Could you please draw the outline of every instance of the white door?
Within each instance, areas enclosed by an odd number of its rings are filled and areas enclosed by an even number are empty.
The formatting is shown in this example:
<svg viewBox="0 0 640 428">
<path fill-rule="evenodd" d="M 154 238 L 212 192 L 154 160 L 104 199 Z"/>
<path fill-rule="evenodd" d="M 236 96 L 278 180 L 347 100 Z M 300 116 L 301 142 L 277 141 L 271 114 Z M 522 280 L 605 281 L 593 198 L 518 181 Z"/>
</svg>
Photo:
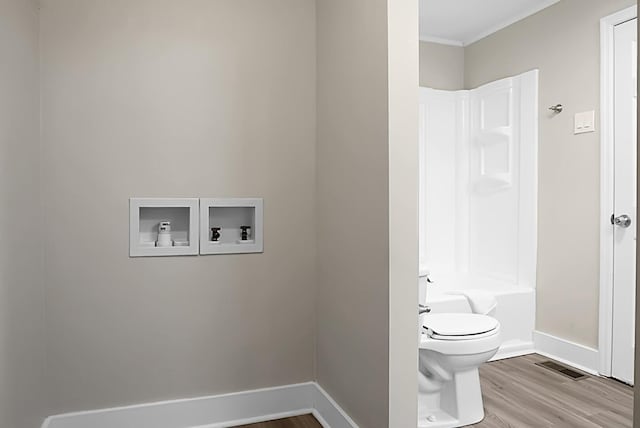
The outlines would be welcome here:
<svg viewBox="0 0 640 428">
<path fill-rule="evenodd" d="M 637 104 L 636 99 L 637 61 L 637 18 L 614 27 L 615 59 L 614 107 L 615 111 L 614 126 L 614 213 L 612 220 L 614 231 L 614 264 L 612 354 L 612 376 L 627 383 L 633 383 L 634 360 L 635 312 L 636 216 L 636 117 Z"/>
</svg>

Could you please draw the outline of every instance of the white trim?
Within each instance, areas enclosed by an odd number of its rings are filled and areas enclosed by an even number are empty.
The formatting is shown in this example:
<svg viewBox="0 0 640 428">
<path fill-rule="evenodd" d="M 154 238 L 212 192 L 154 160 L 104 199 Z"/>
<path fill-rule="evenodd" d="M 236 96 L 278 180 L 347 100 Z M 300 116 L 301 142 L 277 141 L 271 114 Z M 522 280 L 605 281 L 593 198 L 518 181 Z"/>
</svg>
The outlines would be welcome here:
<svg viewBox="0 0 640 428">
<path fill-rule="evenodd" d="M 426 36 L 420 36 L 420 41 L 423 42 L 428 42 L 438 44 L 453 46 L 460 47 L 464 47 L 464 43 L 461 41 L 450 39 L 443 38 L 432 36 L 424 35 Z"/>
<path fill-rule="evenodd" d="M 222 428 L 312 413 L 324 428 L 359 428 L 356 424 L 324 390 L 321 386 L 314 382 L 297 384 L 203 397 L 175 400 L 51 416 L 44 421 L 42 428 L 112 428 L 128 426 L 134 426 L 138 428 L 175 428 L 182 427 L 205 428 Z"/>
<path fill-rule="evenodd" d="M 501 30 L 539 12 L 544 9 L 551 6 L 560 1 L 561 0 L 539 0 L 533 7 L 529 8 L 522 12 L 509 18 L 509 19 L 471 36 L 464 40 L 457 40 L 428 35 L 420 35 L 420 41 L 429 42 L 440 44 L 463 47 L 468 46 Z"/>
<path fill-rule="evenodd" d="M 314 395 L 314 415 L 325 428 L 358 428 L 358 425 L 351 418 L 333 399 L 320 385 L 314 382 L 313 385 L 315 386 Z"/>
<path fill-rule="evenodd" d="M 585 372 L 596 375 L 598 374 L 598 363 L 599 361 L 598 350 L 566 340 L 538 331 L 534 331 L 533 336 L 536 353 L 551 358 Z"/>
<path fill-rule="evenodd" d="M 601 91 L 600 108 L 601 112 L 600 127 L 601 131 L 600 200 L 600 273 L 599 321 L 599 359 L 598 369 L 600 373 L 606 376 L 611 376 L 613 311 L 613 231 L 609 219 L 614 210 L 614 182 L 613 177 L 614 169 L 613 136 L 614 107 L 614 27 L 637 17 L 637 6 L 630 7 L 601 19 L 600 23 L 601 31 Z"/>
<path fill-rule="evenodd" d="M 463 46 L 467 46 L 472 44 L 515 23 L 535 14 L 548 7 L 551 6 L 560 1 L 561 0 L 540 0 L 532 7 L 527 9 L 521 13 L 512 17 L 505 21 L 475 35 L 463 41 Z"/>
</svg>

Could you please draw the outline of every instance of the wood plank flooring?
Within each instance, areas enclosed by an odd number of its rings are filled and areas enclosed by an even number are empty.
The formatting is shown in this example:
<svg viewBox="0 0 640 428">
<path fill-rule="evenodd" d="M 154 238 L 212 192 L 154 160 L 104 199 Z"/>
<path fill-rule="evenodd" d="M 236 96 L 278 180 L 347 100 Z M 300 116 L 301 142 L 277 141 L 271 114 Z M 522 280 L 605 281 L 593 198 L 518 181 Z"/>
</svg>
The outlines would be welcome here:
<svg viewBox="0 0 640 428">
<path fill-rule="evenodd" d="M 480 371 L 485 410 L 485 420 L 473 426 L 483 428 L 613 428 L 632 427 L 633 391 L 631 387 L 610 379 L 592 376 L 576 381 L 535 364 L 549 359 L 538 355 L 533 354 L 526 356 L 483 364 Z"/>
<path fill-rule="evenodd" d="M 613 380 L 592 376 L 576 381 L 535 364 L 549 359 L 534 354 L 485 364 L 480 368 L 480 373 L 486 417 L 483 421 L 472 426 L 482 428 L 617 428 L 632 427 L 633 389 L 628 386 Z M 249 425 L 240 428 L 322 428 L 312 414 L 298 417 Z"/>
<path fill-rule="evenodd" d="M 257 423 L 253 424 L 245 425 L 236 428 L 322 428 L 321 424 L 310 414 L 289 418 L 266 422 Z"/>
</svg>

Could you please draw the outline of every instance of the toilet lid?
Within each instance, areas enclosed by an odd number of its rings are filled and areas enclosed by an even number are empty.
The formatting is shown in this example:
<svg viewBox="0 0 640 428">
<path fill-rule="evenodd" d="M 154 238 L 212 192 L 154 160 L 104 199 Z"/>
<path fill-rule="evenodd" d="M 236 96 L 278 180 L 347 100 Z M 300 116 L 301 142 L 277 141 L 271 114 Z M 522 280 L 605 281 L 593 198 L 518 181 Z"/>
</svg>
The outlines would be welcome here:
<svg viewBox="0 0 640 428">
<path fill-rule="evenodd" d="M 478 335 L 489 332 L 498 328 L 499 323 L 496 319 L 489 316 L 477 314 L 455 313 L 449 313 L 447 314 L 430 314 L 425 316 L 423 326 L 430 334 L 430 336 L 467 336 Z"/>
</svg>

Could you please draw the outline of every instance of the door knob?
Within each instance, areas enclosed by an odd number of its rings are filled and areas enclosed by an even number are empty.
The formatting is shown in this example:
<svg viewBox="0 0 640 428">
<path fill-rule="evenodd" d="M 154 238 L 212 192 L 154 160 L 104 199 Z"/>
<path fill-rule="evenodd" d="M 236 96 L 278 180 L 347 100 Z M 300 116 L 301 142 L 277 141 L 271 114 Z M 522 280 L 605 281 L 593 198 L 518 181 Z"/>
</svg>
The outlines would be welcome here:
<svg viewBox="0 0 640 428">
<path fill-rule="evenodd" d="M 632 221 L 629 215 L 624 214 L 616 217 L 612 214 L 612 224 L 623 228 L 628 228 L 631 224 Z"/>
</svg>

